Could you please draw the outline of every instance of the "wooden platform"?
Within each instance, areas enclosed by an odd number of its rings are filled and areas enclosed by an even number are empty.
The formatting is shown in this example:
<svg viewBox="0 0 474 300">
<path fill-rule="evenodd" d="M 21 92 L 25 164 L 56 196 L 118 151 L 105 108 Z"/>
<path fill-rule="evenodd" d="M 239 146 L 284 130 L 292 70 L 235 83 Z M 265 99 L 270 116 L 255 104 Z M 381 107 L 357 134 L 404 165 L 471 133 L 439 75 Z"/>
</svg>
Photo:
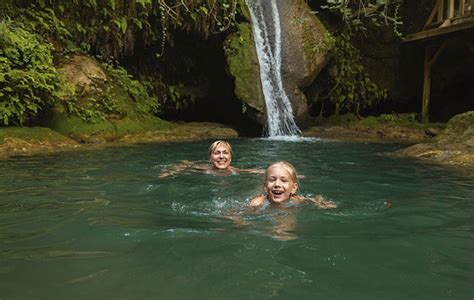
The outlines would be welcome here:
<svg viewBox="0 0 474 300">
<path fill-rule="evenodd" d="M 420 32 L 414 33 L 406 36 L 404 40 L 406 42 L 423 39 L 448 33 L 467 29 L 474 28 L 474 0 L 437 0 L 437 1 L 430 14 L 425 24 Z"/>
<path fill-rule="evenodd" d="M 424 71 L 422 109 L 422 119 L 425 124 L 429 121 L 429 108 L 431 80 L 431 69 L 432 67 L 448 45 L 450 33 L 466 31 L 474 27 L 474 0 L 437 0 L 424 26 L 420 32 L 415 33 L 408 35 L 404 38 L 404 42 L 421 41 L 429 39 L 435 41 L 438 46 L 433 46 L 434 43 L 423 43 L 425 48 Z M 468 41 L 465 42 L 472 51 L 474 46 Z"/>
</svg>

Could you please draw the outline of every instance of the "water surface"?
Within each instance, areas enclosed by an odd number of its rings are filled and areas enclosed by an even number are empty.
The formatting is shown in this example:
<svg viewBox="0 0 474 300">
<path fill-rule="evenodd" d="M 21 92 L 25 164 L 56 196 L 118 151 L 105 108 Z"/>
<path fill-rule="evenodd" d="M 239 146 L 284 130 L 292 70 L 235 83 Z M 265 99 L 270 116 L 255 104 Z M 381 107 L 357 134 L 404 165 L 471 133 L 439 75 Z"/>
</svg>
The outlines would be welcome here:
<svg viewBox="0 0 474 300">
<path fill-rule="evenodd" d="M 400 145 L 358 144 L 311 139 L 296 142 L 259 139 L 237 139 L 231 141 L 234 151 L 233 166 L 264 168 L 272 162 L 283 159 L 292 162 L 305 178 L 300 181 L 300 193 L 310 196 L 320 194 L 338 203 L 337 209 L 323 210 L 307 204 L 284 210 L 246 211 L 245 202 L 262 191 L 262 176 L 253 174 L 225 176 L 187 172 L 160 180 L 159 173 L 184 159 L 205 162 L 210 141 L 187 143 L 141 145 L 95 151 L 81 151 L 50 155 L 14 158 L 0 162 L 0 299 L 297 299 L 444 299 L 472 299 L 474 295 L 474 201 L 474 181 L 472 175 L 414 161 L 389 157 L 383 154 L 399 149 Z"/>
</svg>

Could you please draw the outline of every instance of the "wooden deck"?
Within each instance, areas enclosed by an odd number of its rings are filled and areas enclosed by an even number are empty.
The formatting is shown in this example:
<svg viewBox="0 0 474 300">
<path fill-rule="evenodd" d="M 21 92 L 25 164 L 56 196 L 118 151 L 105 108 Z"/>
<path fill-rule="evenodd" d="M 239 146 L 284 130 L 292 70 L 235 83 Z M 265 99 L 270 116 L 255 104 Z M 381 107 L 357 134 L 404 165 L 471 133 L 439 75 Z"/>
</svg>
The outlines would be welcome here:
<svg viewBox="0 0 474 300">
<path fill-rule="evenodd" d="M 474 0 L 438 0 L 433 9 L 424 26 L 421 31 L 413 34 L 407 35 L 404 40 L 406 42 L 423 39 L 448 33 L 467 29 L 474 28 Z"/>
<path fill-rule="evenodd" d="M 437 0 L 435 5 L 424 26 L 420 32 L 405 36 L 404 42 L 419 41 L 430 39 L 431 43 L 424 43 L 425 50 L 424 69 L 422 107 L 422 119 L 425 124 L 429 121 L 429 111 L 431 80 L 431 69 L 432 67 L 448 45 L 450 41 L 446 36 L 450 33 L 457 32 L 474 28 L 474 0 Z M 471 41 L 465 41 L 470 50 L 474 53 L 474 47 Z"/>
</svg>

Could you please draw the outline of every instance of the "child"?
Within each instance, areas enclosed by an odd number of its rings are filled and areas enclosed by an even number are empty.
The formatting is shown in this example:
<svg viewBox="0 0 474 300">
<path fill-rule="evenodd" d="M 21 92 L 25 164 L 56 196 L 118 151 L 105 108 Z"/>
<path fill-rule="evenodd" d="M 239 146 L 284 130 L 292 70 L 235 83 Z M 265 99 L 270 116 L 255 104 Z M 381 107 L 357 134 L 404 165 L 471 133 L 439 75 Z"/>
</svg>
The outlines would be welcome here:
<svg viewBox="0 0 474 300">
<path fill-rule="evenodd" d="M 302 196 L 296 195 L 299 185 L 295 168 L 289 163 L 285 161 L 280 161 L 272 164 L 266 169 L 264 183 L 264 191 L 263 195 L 258 196 L 250 200 L 248 204 L 249 207 L 256 208 L 269 205 L 279 207 L 283 207 L 301 203 L 305 201 L 311 201 L 319 207 L 324 209 L 337 207 L 334 202 L 325 200 L 322 196 L 317 196 L 314 198 L 310 198 Z"/>
</svg>

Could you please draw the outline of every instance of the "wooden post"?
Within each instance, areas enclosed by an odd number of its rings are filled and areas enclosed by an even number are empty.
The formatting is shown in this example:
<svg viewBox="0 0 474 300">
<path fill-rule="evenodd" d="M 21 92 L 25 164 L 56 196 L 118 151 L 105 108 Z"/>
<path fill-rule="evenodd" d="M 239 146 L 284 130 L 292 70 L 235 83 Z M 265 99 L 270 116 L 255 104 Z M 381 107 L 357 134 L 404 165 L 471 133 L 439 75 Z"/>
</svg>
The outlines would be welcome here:
<svg viewBox="0 0 474 300">
<path fill-rule="evenodd" d="M 430 89 L 431 82 L 430 65 L 430 53 L 428 45 L 425 49 L 424 66 L 424 75 L 423 86 L 422 107 L 422 122 L 425 124 L 429 122 L 429 111 Z"/>
<path fill-rule="evenodd" d="M 447 15 L 447 19 L 452 19 L 454 16 L 454 0 L 448 0 L 448 8 L 447 6 L 448 11 Z"/>
<path fill-rule="evenodd" d="M 437 0 L 437 1 L 430 14 L 430 15 L 427 20 L 423 28 L 423 31 L 427 29 L 427 27 L 431 25 L 436 14 L 440 12 L 438 10 L 439 2 L 444 0 Z"/>
<path fill-rule="evenodd" d="M 422 122 L 426 124 L 429 122 L 429 108 L 430 98 L 431 76 L 431 68 L 440 56 L 446 47 L 449 41 L 445 41 L 436 51 L 432 57 L 431 56 L 430 46 L 426 46 L 425 50 L 424 69 L 423 91 L 422 102 Z"/>
<path fill-rule="evenodd" d="M 459 2 L 459 11 L 458 16 L 462 17 L 463 15 L 464 17 L 465 11 L 465 0 L 458 0 Z"/>
<path fill-rule="evenodd" d="M 443 22 L 444 16 L 444 11 L 443 13 L 444 7 L 444 0 L 441 0 L 437 3 L 438 7 L 438 21 L 439 23 Z"/>
</svg>

